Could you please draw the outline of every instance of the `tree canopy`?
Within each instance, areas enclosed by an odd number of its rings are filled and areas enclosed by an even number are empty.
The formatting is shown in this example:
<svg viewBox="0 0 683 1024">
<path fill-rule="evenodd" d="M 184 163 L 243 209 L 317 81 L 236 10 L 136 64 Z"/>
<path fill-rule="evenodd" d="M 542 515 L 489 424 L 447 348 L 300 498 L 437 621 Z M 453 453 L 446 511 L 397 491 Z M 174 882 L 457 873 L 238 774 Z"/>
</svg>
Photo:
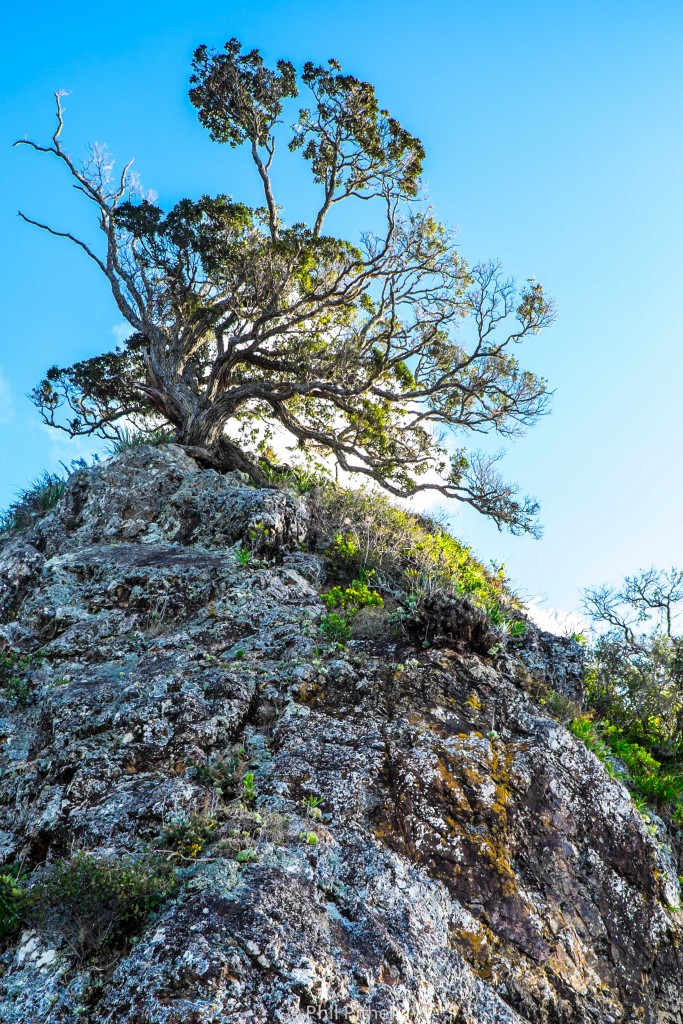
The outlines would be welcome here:
<svg viewBox="0 0 683 1024">
<path fill-rule="evenodd" d="M 646 745 L 659 757 L 680 759 L 683 752 L 683 637 L 680 631 L 680 618 L 683 611 L 683 571 L 679 569 L 661 570 L 651 568 L 625 580 L 620 587 L 601 586 L 587 590 L 584 599 L 585 610 L 602 629 L 590 651 L 587 690 L 590 708 L 600 717 L 617 725 L 633 738 Z"/>
<path fill-rule="evenodd" d="M 142 192 L 128 164 L 116 178 L 107 152 L 92 146 L 85 161 L 76 162 L 62 145 L 63 106 L 57 94 L 57 127 L 48 145 L 21 139 L 21 144 L 58 158 L 93 209 L 104 239 L 99 250 L 74 235 L 20 214 L 28 222 L 77 244 L 107 278 L 119 310 L 131 327 L 131 336 L 120 348 L 67 367 L 52 367 L 32 395 L 46 422 L 69 433 L 114 437 L 126 424 L 151 430 L 167 424 L 192 454 L 218 469 L 239 469 L 261 484 L 275 429 L 311 458 L 334 459 L 343 470 L 367 477 L 397 496 L 428 490 L 466 502 L 513 532 L 536 531 L 537 505 L 499 475 L 498 458 L 469 450 L 468 437 L 491 432 L 504 438 L 520 434 L 546 410 L 547 382 L 521 367 L 514 349 L 553 320 L 552 305 L 533 279 L 519 290 L 494 261 L 469 267 L 459 253 L 453 232 L 438 222 L 423 193 L 423 145 L 379 104 L 373 86 L 343 72 L 339 62 L 306 63 L 300 71 L 284 59 L 269 69 L 258 50 L 245 52 L 234 38 L 219 53 L 202 46 L 195 52 L 189 97 L 214 142 L 247 150 L 263 189 L 264 205 L 252 208 L 226 194 L 183 199 L 167 210 Z M 309 169 L 315 211 L 309 222 L 288 222 L 276 197 L 273 173 L 277 147 L 289 159 L 301 159 Z M 368 211 L 367 228 L 354 242 L 327 230 L 333 212 L 342 202 Z"/>
</svg>

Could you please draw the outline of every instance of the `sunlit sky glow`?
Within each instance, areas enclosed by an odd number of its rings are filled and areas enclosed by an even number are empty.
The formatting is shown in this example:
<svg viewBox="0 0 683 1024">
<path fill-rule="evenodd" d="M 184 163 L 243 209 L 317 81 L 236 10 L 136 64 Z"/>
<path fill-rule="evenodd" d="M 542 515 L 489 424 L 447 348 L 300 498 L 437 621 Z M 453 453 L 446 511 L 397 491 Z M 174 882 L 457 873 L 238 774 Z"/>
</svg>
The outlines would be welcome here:
<svg viewBox="0 0 683 1024">
<path fill-rule="evenodd" d="M 199 5 L 152 2 L 121 8 L 81 4 L 17 5 L 6 15 L 2 42 L 0 120 L 3 186 L 1 197 L 4 335 L 0 363 L 0 505 L 35 474 L 81 454 L 87 447 L 47 431 L 25 395 L 49 366 L 94 354 L 113 344 L 122 322 L 104 282 L 77 251 L 20 223 L 17 208 L 62 227 L 90 232 L 84 212 L 60 168 L 10 144 L 16 137 L 49 137 L 55 89 L 69 89 L 64 143 L 74 154 L 91 141 L 105 142 L 120 162 L 134 155 L 136 170 L 164 204 L 206 192 L 228 192 L 248 202 L 259 202 L 257 183 L 244 155 L 210 144 L 186 97 L 191 52 L 200 42 L 220 46 L 232 35 L 261 48 L 267 59 L 339 59 L 347 70 L 376 83 L 381 102 L 426 144 L 426 183 L 438 217 L 459 228 L 462 253 L 471 261 L 496 256 L 519 279 L 535 276 L 557 300 L 558 324 L 527 345 L 521 360 L 548 379 L 555 392 L 552 413 L 510 448 L 505 472 L 542 501 L 543 540 L 511 538 L 471 511 L 451 505 L 452 527 L 484 557 L 506 562 L 511 578 L 529 598 L 539 594 L 553 608 L 569 611 L 578 607 L 581 589 L 649 566 L 683 564 L 681 532 L 680 431 L 683 352 L 679 304 L 683 199 L 681 116 L 683 93 L 683 8 L 679 2 L 526 3 L 508 0 L 480 4 L 380 2 L 314 6 L 268 0 L 256 5 L 206 1 Z M 274 175 L 291 222 L 306 210 L 299 177 L 278 176 Z"/>
</svg>

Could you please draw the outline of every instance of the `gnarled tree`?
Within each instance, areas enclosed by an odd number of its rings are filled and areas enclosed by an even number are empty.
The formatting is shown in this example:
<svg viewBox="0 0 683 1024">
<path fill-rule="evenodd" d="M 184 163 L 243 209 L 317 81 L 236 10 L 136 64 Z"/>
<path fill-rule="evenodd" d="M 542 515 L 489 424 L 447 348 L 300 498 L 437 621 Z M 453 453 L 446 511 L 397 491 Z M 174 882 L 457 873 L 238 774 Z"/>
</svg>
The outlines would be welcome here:
<svg viewBox="0 0 683 1024">
<path fill-rule="evenodd" d="M 521 367 L 512 350 L 551 321 L 553 309 L 533 280 L 519 292 L 494 262 L 469 269 L 456 248 L 453 235 L 435 220 L 421 193 L 422 144 L 379 106 L 372 86 L 342 72 L 338 63 L 306 64 L 300 73 L 286 60 L 268 70 L 257 50 L 245 54 L 235 39 L 217 54 L 201 46 L 195 53 L 190 98 L 213 141 L 248 149 L 263 187 L 265 206 L 253 209 L 224 195 L 182 200 L 166 212 L 138 190 L 128 165 L 114 182 L 107 154 L 94 148 L 85 163 L 76 163 L 62 146 L 62 103 L 57 95 L 57 128 L 48 146 L 22 139 L 21 144 L 57 157 L 94 208 L 104 239 L 100 251 L 71 234 L 22 216 L 30 223 L 76 243 L 107 277 L 118 308 L 133 330 L 122 348 L 66 368 L 53 367 L 33 394 L 45 421 L 72 434 L 115 435 L 123 423 L 172 426 L 179 442 L 209 465 L 246 472 L 261 483 L 264 431 L 275 423 L 302 449 L 336 459 L 344 470 L 365 475 L 398 496 L 428 489 L 466 502 L 514 531 L 534 531 L 537 505 L 499 477 L 494 458 L 465 452 L 464 437 L 477 432 L 516 436 L 546 409 L 546 382 Z M 320 197 L 312 224 L 284 222 L 271 175 L 285 105 L 303 90 L 309 95 L 285 141 L 307 164 Z M 371 229 L 354 244 L 325 231 L 331 213 L 343 202 L 372 205 Z"/>
</svg>

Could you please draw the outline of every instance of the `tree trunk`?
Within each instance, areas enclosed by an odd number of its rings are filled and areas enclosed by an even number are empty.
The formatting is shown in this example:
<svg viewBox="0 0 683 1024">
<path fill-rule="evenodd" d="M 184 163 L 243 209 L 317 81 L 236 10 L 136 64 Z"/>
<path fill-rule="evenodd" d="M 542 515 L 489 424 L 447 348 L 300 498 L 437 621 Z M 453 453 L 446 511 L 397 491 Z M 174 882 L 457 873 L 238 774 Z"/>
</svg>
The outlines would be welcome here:
<svg viewBox="0 0 683 1024">
<path fill-rule="evenodd" d="M 181 447 L 199 463 L 222 472 L 235 471 L 246 474 L 257 486 L 268 486 L 268 480 L 257 462 L 242 451 L 237 445 L 223 437 L 215 446 L 208 446 L 187 444 L 180 441 Z"/>
</svg>

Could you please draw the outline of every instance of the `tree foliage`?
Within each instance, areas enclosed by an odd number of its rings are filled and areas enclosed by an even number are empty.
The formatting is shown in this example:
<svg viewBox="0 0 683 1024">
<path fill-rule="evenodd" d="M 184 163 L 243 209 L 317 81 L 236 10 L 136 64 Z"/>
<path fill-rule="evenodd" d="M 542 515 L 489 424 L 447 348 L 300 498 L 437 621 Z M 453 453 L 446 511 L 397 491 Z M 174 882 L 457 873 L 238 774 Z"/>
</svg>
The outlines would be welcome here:
<svg viewBox="0 0 683 1024">
<path fill-rule="evenodd" d="M 633 739 L 642 742 L 660 758 L 680 759 L 683 754 L 683 637 L 680 633 L 678 620 L 683 609 L 683 571 L 673 568 L 667 572 L 652 568 L 625 580 L 620 588 L 604 586 L 587 590 L 584 605 L 595 622 L 604 627 L 591 648 L 588 678 L 588 701 L 595 715 L 623 729 Z"/>
<path fill-rule="evenodd" d="M 263 188 L 264 206 L 252 208 L 224 194 L 181 200 L 167 211 L 141 191 L 127 165 L 115 180 L 108 154 L 95 146 L 81 165 L 62 148 L 62 99 L 57 95 L 57 127 L 49 145 L 21 142 L 60 160 L 95 211 L 103 237 L 102 249 L 24 216 L 25 220 L 77 244 L 107 277 L 117 306 L 133 330 L 123 347 L 65 368 L 52 367 L 33 395 L 45 421 L 72 434 L 116 435 L 127 423 L 139 428 L 172 427 L 179 441 L 209 465 L 242 470 L 264 484 L 263 457 L 275 429 L 312 457 L 334 458 L 345 471 L 362 474 L 400 497 L 428 489 L 467 502 L 515 532 L 534 531 L 538 505 L 500 477 L 495 456 L 466 451 L 467 435 L 492 432 L 507 438 L 525 431 L 546 409 L 546 382 L 520 366 L 514 348 L 551 322 L 553 310 L 540 285 L 531 280 L 519 291 L 494 261 L 469 268 L 456 247 L 453 233 L 437 221 L 423 198 L 423 145 L 379 104 L 373 86 L 343 72 L 338 62 L 306 63 L 300 72 L 285 59 L 268 69 L 257 49 L 246 53 L 234 38 L 218 53 L 201 46 L 194 55 L 190 99 L 214 142 L 248 151 Z M 283 138 L 290 160 L 298 156 L 309 167 L 315 205 L 311 223 L 285 221 L 275 196 L 271 171 Z M 354 242 L 327 231 L 329 215 L 344 202 L 368 210 L 368 229 Z M 285 106 L 302 102 L 285 127 Z"/>
</svg>

